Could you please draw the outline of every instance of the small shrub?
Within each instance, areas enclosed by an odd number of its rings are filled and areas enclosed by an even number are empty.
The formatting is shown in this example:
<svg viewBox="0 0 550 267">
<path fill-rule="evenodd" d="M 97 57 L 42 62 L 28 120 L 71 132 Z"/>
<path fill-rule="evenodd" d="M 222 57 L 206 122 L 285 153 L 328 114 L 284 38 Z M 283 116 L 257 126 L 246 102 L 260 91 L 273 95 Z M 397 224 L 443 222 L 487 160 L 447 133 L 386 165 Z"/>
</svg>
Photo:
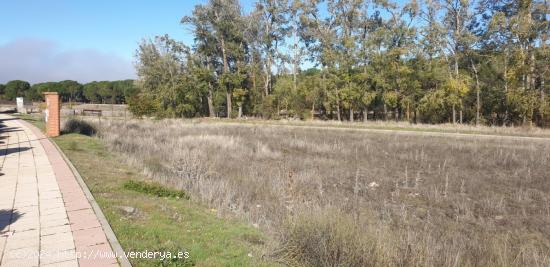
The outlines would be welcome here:
<svg viewBox="0 0 550 267">
<path fill-rule="evenodd" d="M 181 198 L 186 199 L 190 199 L 184 191 L 171 189 L 165 187 L 157 183 L 150 183 L 139 181 L 130 180 L 125 182 L 123 186 L 126 189 L 142 193 L 159 197 Z"/>
<path fill-rule="evenodd" d="M 359 229 L 350 216 L 334 209 L 328 209 L 318 212 L 305 212 L 296 216 L 288 222 L 284 224 L 282 234 L 283 239 L 282 246 L 282 258 L 291 265 L 308 266 L 350 266 L 385 265 L 389 262 L 374 256 L 377 255 L 371 251 L 374 241 L 369 239 L 364 232 Z"/>
<path fill-rule="evenodd" d="M 147 116 L 151 116 L 155 114 L 159 109 L 159 103 L 151 97 L 141 94 L 139 94 L 129 99 L 128 104 L 128 108 L 133 115 L 137 117 Z"/>
<path fill-rule="evenodd" d="M 62 131 L 64 133 L 76 133 L 85 135 L 90 136 L 94 135 L 98 132 L 97 131 L 94 126 L 87 122 L 83 120 L 77 119 L 69 119 L 65 124 Z"/>
</svg>

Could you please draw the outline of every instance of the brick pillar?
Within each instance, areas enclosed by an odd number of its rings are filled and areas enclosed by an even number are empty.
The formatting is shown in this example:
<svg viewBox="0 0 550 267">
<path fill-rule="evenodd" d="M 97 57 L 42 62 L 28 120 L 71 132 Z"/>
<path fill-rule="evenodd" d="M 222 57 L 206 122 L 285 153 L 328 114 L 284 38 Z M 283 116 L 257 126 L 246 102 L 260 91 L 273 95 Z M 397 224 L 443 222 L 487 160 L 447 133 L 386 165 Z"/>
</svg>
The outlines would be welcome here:
<svg viewBox="0 0 550 267">
<path fill-rule="evenodd" d="M 60 109 L 61 105 L 58 93 L 56 92 L 44 92 L 47 107 L 46 114 L 46 133 L 48 137 L 55 137 L 60 135 Z"/>
</svg>

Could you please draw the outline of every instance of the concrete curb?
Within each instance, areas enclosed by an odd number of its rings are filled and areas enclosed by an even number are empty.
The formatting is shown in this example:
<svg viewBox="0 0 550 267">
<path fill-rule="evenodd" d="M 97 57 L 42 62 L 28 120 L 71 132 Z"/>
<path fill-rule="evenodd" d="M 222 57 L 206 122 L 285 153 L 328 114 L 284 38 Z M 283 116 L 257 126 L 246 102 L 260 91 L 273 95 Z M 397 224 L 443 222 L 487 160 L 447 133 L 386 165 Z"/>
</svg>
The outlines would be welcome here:
<svg viewBox="0 0 550 267">
<path fill-rule="evenodd" d="M 76 168 L 55 142 L 51 138 L 45 137 L 49 140 L 52 145 L 56 148 L 59 153 L 71 170 L 73 174 L 85 195 L 102 227 L 106 237 L 110 245 L 113 250 L 117 255 L 117 259 L 120 266 L 125 267 L 130 267 L 132 266 L 127 257 L 111 227 L 101 209 L 97 203 L 91 192 Z M 32 127 L 41 132 L 38 128 L 31 124 L 21 119 L 20 120 L 28 127 Z"/>
</svg>

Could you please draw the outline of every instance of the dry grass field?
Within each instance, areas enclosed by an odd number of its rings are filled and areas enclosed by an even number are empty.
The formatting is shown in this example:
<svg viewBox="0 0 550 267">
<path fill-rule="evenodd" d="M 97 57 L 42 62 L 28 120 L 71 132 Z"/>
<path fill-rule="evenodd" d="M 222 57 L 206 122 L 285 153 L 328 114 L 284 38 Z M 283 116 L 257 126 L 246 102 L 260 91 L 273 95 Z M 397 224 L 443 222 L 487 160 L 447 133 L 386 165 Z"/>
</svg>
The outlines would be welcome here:
<svg viewBox="0 0 550 267">
<path fill-rule="evenodd" d="M 195 123 L 179 120 L 142 121 L 106 121 L 100 125 L 100 135 L 111 150 L 121 154 L 129 163 L 157 181 L 188 192 L 192 198 L 217 210 L 219 216 L 238 216 L 272 236 L 277 241 L 265 254 L 287 265 L 331 266 L 550 266 L 550 141 L 502 138 L 461 137 L 369 132 L 351 129 L 343 130 L 296 127 L 281 127 L 259 124 Z"/>
</svg>

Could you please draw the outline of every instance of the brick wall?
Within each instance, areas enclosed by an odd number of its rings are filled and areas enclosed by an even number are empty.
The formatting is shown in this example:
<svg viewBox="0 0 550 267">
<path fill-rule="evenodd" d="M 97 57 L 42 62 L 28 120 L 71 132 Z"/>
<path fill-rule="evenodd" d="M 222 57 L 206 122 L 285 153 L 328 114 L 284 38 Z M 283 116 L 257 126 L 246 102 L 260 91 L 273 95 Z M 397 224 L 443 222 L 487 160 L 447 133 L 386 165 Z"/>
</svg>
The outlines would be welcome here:
<svg viewBox="0 0 550 267">
<path fill-rule="evenodd" d="M 44 92 L 45 97 L 47 105 L 48 115 L 46 126 L 46 130 L 47 136 L 51 137 L 55 137 L 60 135 L 60 101 L 59 96 L 57 92 Z"/>
</svg>

